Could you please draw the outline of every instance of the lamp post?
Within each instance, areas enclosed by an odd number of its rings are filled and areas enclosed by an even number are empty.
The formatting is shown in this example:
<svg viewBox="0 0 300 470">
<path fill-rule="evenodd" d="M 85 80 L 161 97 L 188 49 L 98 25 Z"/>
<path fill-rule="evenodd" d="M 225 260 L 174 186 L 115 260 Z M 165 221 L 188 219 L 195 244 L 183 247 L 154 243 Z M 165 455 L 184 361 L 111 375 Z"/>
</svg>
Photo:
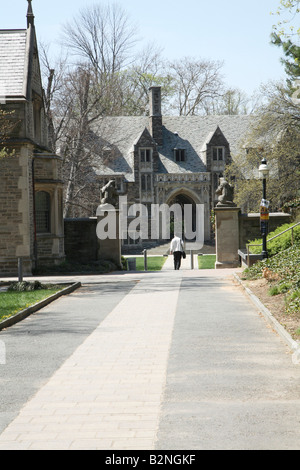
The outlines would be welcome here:
<svg viewBox="0 0 300 470">
<path fill-rule="evenodd" d="M 268 209 L 269 203 L 266 199 L 266 181 L 269 174 L 269 168 L 267 162 L 265 158 L 263 158 L 260 165 L 259 170 L 259 175 L 262 180 L 263 184 L 263 198 L 261 203 L 260 212 L 260 219 L 262 239 L 263 240 L 262 257 L 263 259 L 268 258 L 267 247 L 268 219 L 269 221 L 269 211 Z"/>
</svg>

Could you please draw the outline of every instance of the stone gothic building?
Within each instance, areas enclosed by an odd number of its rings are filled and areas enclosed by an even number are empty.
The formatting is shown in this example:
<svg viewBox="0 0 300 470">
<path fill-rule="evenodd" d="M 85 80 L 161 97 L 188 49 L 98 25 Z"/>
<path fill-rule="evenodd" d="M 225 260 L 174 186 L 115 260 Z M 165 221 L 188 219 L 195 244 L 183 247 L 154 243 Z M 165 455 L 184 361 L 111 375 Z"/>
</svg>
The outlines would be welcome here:
<svg viewBox="0 0 300 470">
<path fill-rule="evenodd" d="M 23 260 L 24 274 L 31 274 L 33 267 L 37 264 L 44 265 L 58 263 L 64 259 L 63 214 L 62 209 L 63 183 L 61 179 L 61 159 L 50 150 L 48 139 L 48 125 L 45 113 L 44 100 L 37 44 L 31 0 L 28 0 L 27 28 L 22 30 L 0 30 L 0 105 L 3 110 L 11 113 L 10 118 L 15 124 L 14 129 L 5 145 L 13 155 L 0 159 L 0 275 L 15 275 L 18 271 L 18 257 Z"/>
<path fill-rule="evenodd" d="M 250 116 L 196 116 L 164 117 L 161 112 L 161 87 L 152 87 L 149 91 L 149 117 L 113 117 L 101 119 L 92 126 L 95 142 L 99 141 L 98 147 L 94 146 L 94 170 L 101 186 L 110 180 L 115 180 L 119 195 L 127 195 L 128 205 L 135 203 L 142 203 L 149 206 L 148 214 L 151 219 L 151 204 L 204 204 L 204 230 L 205 240 L 210 240 L 211 234 L 210 217 L 217 198 L 215 192 L 219 184 L 219 178 L 223 175 L 225 167 L 239 150 L 242 139 L 245 135 L 250 123 Z M 142 245 L 141 240 L 131 240 L 129 236 L 123 243 L 127 245 L 138 244 Z"/>
</svg>

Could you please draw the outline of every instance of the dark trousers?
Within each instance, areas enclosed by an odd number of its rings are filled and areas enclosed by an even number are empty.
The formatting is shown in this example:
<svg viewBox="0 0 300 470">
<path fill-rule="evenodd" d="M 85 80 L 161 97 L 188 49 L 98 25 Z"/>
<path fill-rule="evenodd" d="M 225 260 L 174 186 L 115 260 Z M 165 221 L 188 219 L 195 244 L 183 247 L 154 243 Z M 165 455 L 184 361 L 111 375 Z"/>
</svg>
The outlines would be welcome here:
<svg viewBox="0 0 300 470">
<path fill-rule="evenodd" d="M 181 251 L 177 251 L 173 253 L 174 261 L 174 268 L 175 270 L 179 270 L 181 265 L 181 261 L 182 253 Z"/>
</svg>

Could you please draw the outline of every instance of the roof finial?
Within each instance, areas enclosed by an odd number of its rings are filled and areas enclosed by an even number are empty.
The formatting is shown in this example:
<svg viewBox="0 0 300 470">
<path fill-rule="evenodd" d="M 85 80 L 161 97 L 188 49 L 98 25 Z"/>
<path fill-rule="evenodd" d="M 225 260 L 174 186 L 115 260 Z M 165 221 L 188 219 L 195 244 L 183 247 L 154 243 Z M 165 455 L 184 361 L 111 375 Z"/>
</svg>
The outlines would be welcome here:
<svg viewBox="0 0 300 470">
<path fill-rule="evenodd" d="M 27 0 L 28 2 L 27 20 L 27 27 L 29 27 L 30 23 L 33 27 L 34 25 L 34 16 L 32 8 L 32 3 L 31 5 L 32 0 Z"/>
</svg>

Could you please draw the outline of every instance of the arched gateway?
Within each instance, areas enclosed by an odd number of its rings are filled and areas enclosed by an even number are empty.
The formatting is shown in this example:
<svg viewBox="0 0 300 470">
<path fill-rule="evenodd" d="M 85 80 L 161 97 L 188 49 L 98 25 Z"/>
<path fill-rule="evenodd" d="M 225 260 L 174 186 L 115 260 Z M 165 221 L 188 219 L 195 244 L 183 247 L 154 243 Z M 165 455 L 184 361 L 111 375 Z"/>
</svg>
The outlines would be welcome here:
<svg viewBox="0 0 300 470">
<path fill-rule="evenodd" d="M 236 153 L 240 147 L 240 143 L 249 126 L 249 116 L 176 116 L 164 117 L 161 112 L 161 87 L 152 87 L 149 91 L 149 116 L 134 116 L 108 117 L 92 123 L 92 130 L 95 139 L 91 150 L 94 160 L 93 166 L 99 187 L 103 187 L 109 180 L 114 180 L 119 195 L 128 197 L 128 205 L 141 204 L 147 207 L 149 222 L 153 220 L 153 206 L 165 204 L 169 206 L 175 201 L 181 206 L 192 206 L 192 228 L 195 228 L 195 212 L 198 206 L 202 206 L 204 214 L 203 228 L 205 241 L 211 240 L 211 213 L 217 201 L 215 193 L 220 175 L 224 174 L 226 165 L 231 162 L 231 152 Z M 128 239 L 122 242 L 129 248 L 133 245 L 145 246 L 141 240 Z M 99 193 L 95 203 L 99 205 Z"/>
<path fill-rule="evenodd" d="M 176 206 L 180 207 L 181 221 L 181 232 L 180 234 L 186 242 L 194 243 L 201 238 L 204 242 L 205 224 L 205 207 L 204 200 L 202 203 L 196 193 L 194 193 L 182 188 L 180 190 L 172 192 L 166 202 L 170 208 Z M 175 216 L 176 218 L 176 213 L 172 211 L 172 222 L 173 234 L 176 226 Z"/>
</svg>

